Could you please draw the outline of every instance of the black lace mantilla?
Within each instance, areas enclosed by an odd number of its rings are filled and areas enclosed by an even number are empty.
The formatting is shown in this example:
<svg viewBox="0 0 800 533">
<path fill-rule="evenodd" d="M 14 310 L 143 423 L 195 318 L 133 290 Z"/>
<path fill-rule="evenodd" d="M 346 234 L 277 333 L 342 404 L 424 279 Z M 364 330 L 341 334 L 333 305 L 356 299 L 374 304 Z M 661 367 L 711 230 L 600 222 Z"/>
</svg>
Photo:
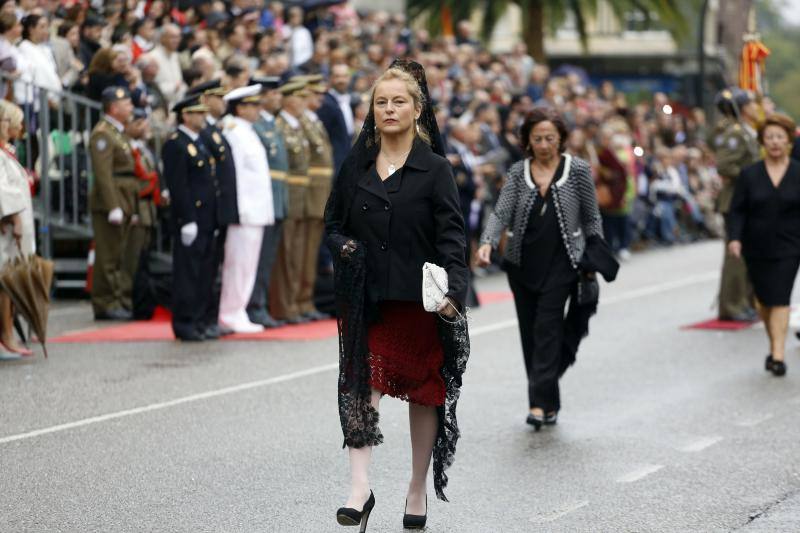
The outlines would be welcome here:
<svg viewBox="0 0 800 533">
<path fill-rule="evenodd" d="M 365 247 L 356 242 L 356 250 L 343 257 L 342 246 L 350 240 L 340 235 L 332 235 L 328 240 L 335 263 L 335 289 L 338 318 L 340 370 L 338 384 L 338 400 L 340 420 L 344 438 L 344 446 L 356 447 L 375 446 L 384 442 L 379 426 L 379 414 L 371 405 L 369 354 L 367 342 L 366 271 Z M 456 412 L 464 372 L 468 361 L 470 350 L 468 327 L 466 319 L 454 323 L 438 318 L 438 331 L 444 354 L 444 363 L 441 372 L 446 388 L 445 403 L 437 408 L 439 426 L 433 452 L 433 469 L 434 485 L 437 497 L 444 501 L 448 501 L 444 493 L 449 478 L 445 472 L 454 462 L 456 447 L 460 434 L 457 421 Z"/>
</svg>

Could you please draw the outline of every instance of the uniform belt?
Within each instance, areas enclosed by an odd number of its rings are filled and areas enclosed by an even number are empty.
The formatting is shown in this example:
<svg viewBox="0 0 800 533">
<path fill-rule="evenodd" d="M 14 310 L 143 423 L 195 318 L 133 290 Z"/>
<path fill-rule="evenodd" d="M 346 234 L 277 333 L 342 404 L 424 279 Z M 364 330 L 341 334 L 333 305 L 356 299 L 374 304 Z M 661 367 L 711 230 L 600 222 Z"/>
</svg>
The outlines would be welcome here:
<svg viewBox="0 0 800 533">
<path fill-rule="evenodd" d="M 273 170 L 275 169 L 270 169 L 270 171 L 271 179 L 277 181 L 286 181 L 287 177 L 287 175 L 285 171 Z"/>
<path fill-rule="evenodd" d="M 310 185 L 310 178 L 306 176 L 293 175 L 289 175 L 286 180 L 289 185 L 307 186 Z"/>
<path fill-rule="evenodd" d="M 332 177 L 333 173 L 332 168 L 328 167 L 310 167 L 308 172 L 309 176 L 318 177 L 323 177 L 327 178 Z"/>
</svg>

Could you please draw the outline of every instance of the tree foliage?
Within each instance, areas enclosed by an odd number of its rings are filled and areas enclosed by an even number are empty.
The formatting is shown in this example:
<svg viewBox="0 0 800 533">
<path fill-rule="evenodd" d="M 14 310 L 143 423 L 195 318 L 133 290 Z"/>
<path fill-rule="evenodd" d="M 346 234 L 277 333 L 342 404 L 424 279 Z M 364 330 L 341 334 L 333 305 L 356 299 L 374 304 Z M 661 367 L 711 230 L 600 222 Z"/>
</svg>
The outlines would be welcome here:
<svg viewBox="0 0 800 533">
<path fill-rule="evenodd" d="M 449 8 L 454 21 L 468 19 L 474 11 L 479 11 L 482 15 L 481 35 L 484 40 L 488 40 L 496 24 L 512 3 L 518 5 L 522 11 L 523 38 L 538 61 L 545 57 L 536 57 L 544 52 L 543 42 L 546 28 L 552 32 L 563 23 L 571 14 L 585 52 L 588 48 L 587 21 L 595 15 L 601 1 L 606 1 L 619 19 L 623 21 L 630 12 L 640 12 L 648 21 L 655 15 L 662 26 L 679 38 L 685 37 L 691 31 L 687 11 L 699 3 L 695 0 L 407 0 L 407 7 L 410 18 L 427 17 L 428 27 L 435 35 L 442 31 L 442 14 L 445 8 Z"/>
<path fill-rule="evenodd" d="M 767 94 L 773 99 L 780 110 L 790 115 L 796 120 L 800 120 L 800 100 L 797 95 L 800 84 L 800 56 L 797 52 L 797 44 L 800 40 L 800 27 L 787 25 L 781 15 L 781 11 L 789 8 L 782 2 L 761 0 L 757 3 L 758 23 L 763 42 L 772 52 L 766 61 Z"/>
</svg>

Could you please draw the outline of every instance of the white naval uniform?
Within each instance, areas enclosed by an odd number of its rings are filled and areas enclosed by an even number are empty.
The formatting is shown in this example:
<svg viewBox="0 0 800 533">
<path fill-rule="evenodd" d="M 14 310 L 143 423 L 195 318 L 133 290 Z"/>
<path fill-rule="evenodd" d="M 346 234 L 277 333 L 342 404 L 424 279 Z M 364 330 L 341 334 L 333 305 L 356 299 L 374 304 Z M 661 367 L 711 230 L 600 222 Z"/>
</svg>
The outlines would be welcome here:
<svg viewBox="0 0 800 533">
<path fill-rule="evenodd" d="M 263 326 L 250 322 L 246 309 L 255 283 L 264 227 L 274 224 L 274 212 L 270 171 L 265 149 L 251 123 L 241 118 L 233 117 L 226 120 L 224 135 L 230 145 L 236 171 L 237 203 L 240 223 L 228 226 L 222 274 L 219 319 L 220 324 L 238 333 L 252 333 L 262 331 Z"/>
</svg>

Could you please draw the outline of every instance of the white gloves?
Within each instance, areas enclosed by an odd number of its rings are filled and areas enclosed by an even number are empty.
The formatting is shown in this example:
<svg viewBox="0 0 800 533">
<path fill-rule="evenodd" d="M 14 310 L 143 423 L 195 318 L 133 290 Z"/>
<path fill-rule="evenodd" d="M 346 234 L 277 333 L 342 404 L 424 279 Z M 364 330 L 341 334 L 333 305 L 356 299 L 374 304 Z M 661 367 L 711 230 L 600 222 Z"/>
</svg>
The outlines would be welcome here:
<svg viewBox="0 0 800 533">
<path fill-rule="evenodd" d="M 122 224 L 124 217 L 124 211 L 118 207 L 111 210 L 108 215 L 108 222 L 113 225 L 118 225 Z"/>
<path fill-rule="evenodd" d="M 184 246 L 191 246 L 195 240 L 197 236 L 198 232 L 198 226 L 196 222 L 191 222 L 182 226 L 180 231 L 181 235 L 181 241 Z"/>
</svg>

